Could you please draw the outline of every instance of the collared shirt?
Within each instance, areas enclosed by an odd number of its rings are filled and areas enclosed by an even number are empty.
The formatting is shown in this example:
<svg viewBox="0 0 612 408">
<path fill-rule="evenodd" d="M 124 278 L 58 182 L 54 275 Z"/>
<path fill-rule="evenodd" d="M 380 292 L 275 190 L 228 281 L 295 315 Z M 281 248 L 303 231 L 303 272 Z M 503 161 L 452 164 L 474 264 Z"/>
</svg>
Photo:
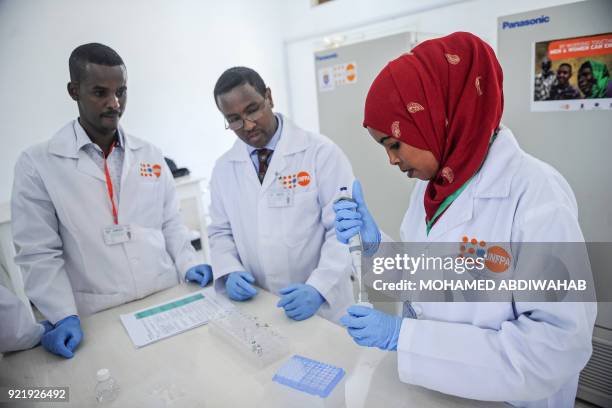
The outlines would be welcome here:
<svg viewBox="0 0 612 408">
<path fill-rule="evenodd" d="M 125 153 L 125 137 L 122 132 L 118 130 L 118 137 L 112 150 L 107 159 L 108 166 L 113 188 L 114 197 L 117 204 L 119 203 L 119 199 L 121 176 Z M 77 150 L 82 150 L 91 158 L 104 175 L 105 171 L 104 166 L 104 154 L 99 146 L 93 143 L 77 119 L 74 128 L 75 129 Z"/>
<path fill-rule="evenodd" d="M 268 143 L 264 148 L 274 151 L 279 140 L 282 132 L 283 123 L 280 115 L 275 114 L 278 124 L 277 130 L 271 139 Z M 253 147 L 247 144 L 247 150 L 252 162 L 255 167 L 256 172 L 259 172 L 259 162 L 257 152 L 260 148 Z M 268 159 L 268 165 L 271 160 L 273 152 Z"/>
<path fill-rule="evenodd" d="M 580 94 L 578 90 L 572 86 L 568 84 L 564 87 L 563 87 L 558 84 L 556 84 L 551 87 L 550 93 L 549 100 L 560 100 L 579 99 L 581 98 Z"/>
</svg>

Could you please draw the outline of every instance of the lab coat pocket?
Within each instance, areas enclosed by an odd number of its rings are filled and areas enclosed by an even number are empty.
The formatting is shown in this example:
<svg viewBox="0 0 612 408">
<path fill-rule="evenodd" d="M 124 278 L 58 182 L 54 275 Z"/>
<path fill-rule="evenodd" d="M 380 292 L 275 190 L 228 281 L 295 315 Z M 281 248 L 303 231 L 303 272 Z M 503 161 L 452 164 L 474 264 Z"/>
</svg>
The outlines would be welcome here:
<svg viewBox="0 0 612 408">
<path fill-rule="evenodd" d="M 163 213 L 163 201 L 160 196 L 161 186 L 162 183 L 158 180 L 144 180 L 139 183 L 138 191 L 139 191 L 137 210 L 135 217 L 139 224 L 147 227 L 156 228 L 160 228 L 162 223 Z"/>
<path fill-rule="evenodd" d="M 292 247 L 303 245 L 308 239 L 312 239 L 317 227 L 320 223 L 321 209 L 319 204 L 317 191 L 309 191 L 305 192 L 295 192 L 293 202 L 293 206 L 283 208 L 282 221 L 282 227 L 284 238 L 287 244 Z"/>
<path fill-rule="evenodd" d="M 143 282 L 144 288 L 142 289 L 150 293 L 171 286 L 171 283 L 175 284 L 178 283 L 178 277 L 174 263 L 167 252 L 164 235 L 160 229 L 152 228 L 147 228 L 139 225 L 131 224 L 132 237 L 130 254 L 135 264 L 136 269 L 135 274 L 140 274 L 148 284 Z"/>
</svg>

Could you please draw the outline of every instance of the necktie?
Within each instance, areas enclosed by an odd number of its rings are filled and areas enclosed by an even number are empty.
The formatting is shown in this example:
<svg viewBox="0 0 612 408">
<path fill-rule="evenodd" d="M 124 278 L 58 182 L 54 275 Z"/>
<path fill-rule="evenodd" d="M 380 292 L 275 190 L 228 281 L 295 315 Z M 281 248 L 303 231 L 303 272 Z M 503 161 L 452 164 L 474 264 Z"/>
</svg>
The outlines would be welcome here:
<svg viewBox="0 0 612 408">
<path fill-rule="evenodd" d="M 273 152 L 273 150 L 263 148 L 256 150 L 259 164 L 258 169 L 258 176 L 260 183 L 264 183 L 263 182 L 268 166 L 269 159 Z"/>
</svg>

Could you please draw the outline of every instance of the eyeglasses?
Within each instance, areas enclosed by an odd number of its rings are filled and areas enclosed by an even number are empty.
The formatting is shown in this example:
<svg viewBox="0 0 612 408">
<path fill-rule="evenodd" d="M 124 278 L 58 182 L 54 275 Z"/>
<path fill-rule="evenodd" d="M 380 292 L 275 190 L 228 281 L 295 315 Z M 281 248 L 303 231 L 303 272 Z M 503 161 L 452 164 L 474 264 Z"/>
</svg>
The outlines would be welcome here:
<svg viewBox="0 0 612 408">
<path fill-rule="evenodd" d="M 225 118 L 225 129 L 229 129 L 235 131 L 242 129 L 244 126 L 246 121 L 253 123 L 260 119 L 263 116 L 267 98 L 253 111 L 244 116 L 239 119 L 233 120 L 229 123 Z"/>
</svg>

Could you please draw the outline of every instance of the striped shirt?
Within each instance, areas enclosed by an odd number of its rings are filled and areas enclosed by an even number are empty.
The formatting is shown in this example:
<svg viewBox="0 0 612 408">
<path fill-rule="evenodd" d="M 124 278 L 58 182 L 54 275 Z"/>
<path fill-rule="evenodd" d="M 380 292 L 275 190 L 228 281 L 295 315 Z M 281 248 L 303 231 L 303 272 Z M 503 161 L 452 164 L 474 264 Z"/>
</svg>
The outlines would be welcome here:
<svg viewBox="0 0 612 408">
<path fill-rule="evenodd" d="M 113 186 L 114 199 L 118 205 L 119 199 L 121 176 L 125 153 L 125 136 L 118 130 L 117 132 L 118 136 L 114 146 L 107 160 L 110 175 Z M 77 120 L 74 125 L 76 137 L 76 142 L 78 150 L 82 150 L 90 157 L 100 170 L 103 176 L 105 172 L 104 165 L 104 154 L 102 150 L 99 146 L 92 142 L 86 132 Z"/>
</svg>

